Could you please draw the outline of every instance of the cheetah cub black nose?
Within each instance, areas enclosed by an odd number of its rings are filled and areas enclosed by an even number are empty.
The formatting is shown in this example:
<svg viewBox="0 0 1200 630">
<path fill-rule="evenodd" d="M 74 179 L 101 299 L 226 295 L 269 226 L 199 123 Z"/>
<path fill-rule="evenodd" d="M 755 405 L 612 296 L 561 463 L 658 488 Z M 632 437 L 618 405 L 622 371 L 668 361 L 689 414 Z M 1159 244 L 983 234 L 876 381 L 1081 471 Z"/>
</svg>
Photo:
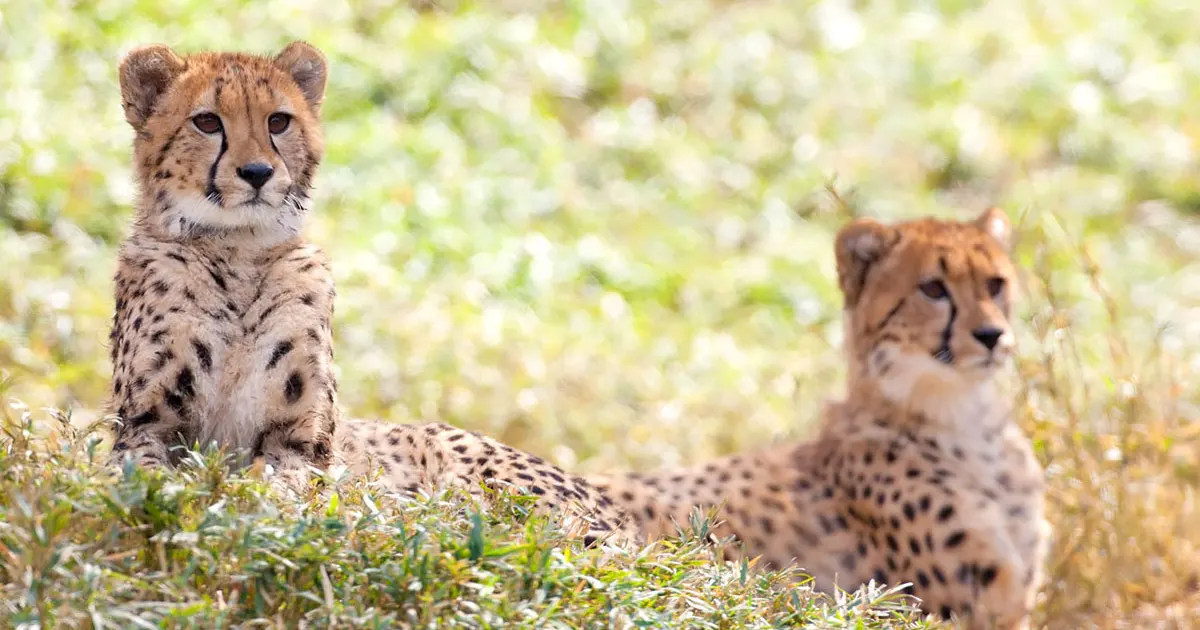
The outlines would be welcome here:
<svg viewBox="0 0 1200 630">
<path fill-rule="evenodd" d="M 972 336 L 989 350 L 994 350 L 1005 331 L 994 327 L 981 327 L 972 331 Z"/>
<path fill-rule="evenodd" d="M 272 176 L 274 171 L 272 167 L 263 163 L 251 163 L 236 169 L 237 175 L 256 189 L 260 189 Z"/>
</svg>

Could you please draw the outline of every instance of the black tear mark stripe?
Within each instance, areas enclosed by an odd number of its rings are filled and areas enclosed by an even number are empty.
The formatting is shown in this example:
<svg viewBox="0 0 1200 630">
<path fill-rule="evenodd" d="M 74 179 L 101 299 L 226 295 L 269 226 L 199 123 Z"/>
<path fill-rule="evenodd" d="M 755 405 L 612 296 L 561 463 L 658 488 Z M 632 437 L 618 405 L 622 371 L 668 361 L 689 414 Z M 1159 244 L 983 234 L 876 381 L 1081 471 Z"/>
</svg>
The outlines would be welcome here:
<svg viewBox="0 0 1200 630">
<path fill-rule="evenodd" d="M 952 331 L 957 315 L 957 309 L 956 304 L 952 296 L 948 295 L 947 298 L 950 310 L 948 321 L 942 332 L 942 343 L 939 349 L 939 354 L 944 357 L 944 363 L 952 363 L 954 359 L 953 353 L 950 347 L 952 335 Z"/>
<path fill-rule="evenodd" d="M 303 127 L 298 128 L 298 135 L 300 144 L 304 149 L 304 165 L 301 171 L 300 177 L 297 183 L 306 190 L 310 187 L 313 171 L 316 166 L 317 162 L 316 158 L 308 144 L 307 134 L 304 131 Z"/>
<path fill-rule="evenodd" d="M 941 345 L 933 354 L 935 358 L 944 363 L 949 364 L 953 362 L 954 356 L 950 348 L 950 343 L 952 336 L 952 330 L 957 314 L 957 308 L 952 294 L 947 288 L 946 295 L 946 299 L 950 309 L 949 317 L 947 323 L 942 332 L 941 339 Z M 943 276 L 948 275 L 948 267 L 944 256 L 939 258 L 939 265 Z"/>
<path fill-rule="evenodd" d="M 206 192 L 206 196 L 219 205 L 223 205 L 220 192 L 216 187 L 215 183 L 215 179 L 220 161 L 228 149 L 228 141 L 224 129 L 222 128 L 222 134 L 221 143 L 218 155 L 210 167 Z"/>
</svg>

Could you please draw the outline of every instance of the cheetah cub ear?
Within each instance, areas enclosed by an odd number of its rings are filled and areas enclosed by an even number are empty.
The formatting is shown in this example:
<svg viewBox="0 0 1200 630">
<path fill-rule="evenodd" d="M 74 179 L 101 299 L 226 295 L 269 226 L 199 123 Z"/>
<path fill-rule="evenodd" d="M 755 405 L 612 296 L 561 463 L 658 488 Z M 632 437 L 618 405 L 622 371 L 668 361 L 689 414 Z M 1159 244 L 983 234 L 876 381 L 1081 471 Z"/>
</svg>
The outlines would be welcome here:
<svg viewBox="0 0 1200 630">
<path fill-rule="evenodd" d="M 899 233 L 896 229 L 869 218 L 860 218 L 841 229 L 837 235 L 835 249 L 840 287 L 844 295 L 846 309 L 854 308 L 862 293 L 870 266 L 883 258 L 898 240 Z"/>
<path fill-rule="evenodd" d="M 153 108 L 175 79 L 186 67 L 186 62 L 164 45 L 156 44 L 137 48 L 129 52 L 122 60 L 119 67 L 119 79 L 125 116 L 130 125 L 136 130 L 140 130 L 153 112 Z"/>
<path fill-rule="evenodd" d="M 327 67 L 324 55 L 316 48 L 302 41 L 296 41 L 285 47 L 274 59 L 274 64 L 290 75 L 299 87 L 314 114 L 318 114 L 325 90 Z"/>
<path fill-rule="evenodd" d="M 990 236 L 1006 250 L 1011 249 L 1011 241 L 1012 231 L 1009 219 L 1002 209 L 993 206 L 984 211 L 975 221 L 975 225 Z"/>
</svg>

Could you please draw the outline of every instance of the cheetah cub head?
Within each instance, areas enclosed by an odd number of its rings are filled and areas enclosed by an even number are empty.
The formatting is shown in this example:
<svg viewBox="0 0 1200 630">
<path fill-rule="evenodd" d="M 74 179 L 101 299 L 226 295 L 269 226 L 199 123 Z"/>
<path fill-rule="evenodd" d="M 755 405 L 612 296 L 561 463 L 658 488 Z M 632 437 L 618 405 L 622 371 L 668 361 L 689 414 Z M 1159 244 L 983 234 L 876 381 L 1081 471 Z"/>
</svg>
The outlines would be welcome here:
<svg viewBox="0 0 1200 630">
<path fill-rule="evenodd" d="M 238 53 L 201 53 L 181 57 L 162 44 L 133 49 L 120 63 L 119 74 L 125 117 L 136 133 L 134 147 L 135 167 L 142 194 L 137 225 L 176 239 L 227 233 L 278 241 L 298 233 L 309 202 L 309 191 L 323 149 L 318 117 L 326 80 L 326 64 L 322 53 L 308 44 L 296 41 L 271 58 Z"/>
<path fill-rule="evenodd" d="M 869 387 L 890 401 L 935 422 L 954 423 L 988 412 L 993 401 L 995 376 L 1013 352 L 1015 340 L 1008 320 L 1017 279 L 1007 251 L 1012 227 L 1002 210 L 991 208 L 970 222 L 945 221 L 928 218 L 889 226 L 870 219 L 858 219 L 841 230 L 836 240 L 836 253 L 839 281 L 845 300 L 847 350 L 850 356 L 852 397 L 855 387 Z"/>
</svg>

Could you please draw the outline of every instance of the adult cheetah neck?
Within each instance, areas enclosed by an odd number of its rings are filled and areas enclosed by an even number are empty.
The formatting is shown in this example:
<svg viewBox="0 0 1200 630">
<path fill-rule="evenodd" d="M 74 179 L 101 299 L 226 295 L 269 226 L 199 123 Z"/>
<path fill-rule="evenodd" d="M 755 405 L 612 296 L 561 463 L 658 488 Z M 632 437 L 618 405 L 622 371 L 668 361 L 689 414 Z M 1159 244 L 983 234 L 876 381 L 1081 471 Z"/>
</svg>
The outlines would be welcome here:
<svg viewBox="0 0 1200 630">
<path fill-rule="evenodd" d="M 939 392 L 926 392 L 920 397 L 897 400 L 885 389 L 868 380 L 852 381 L 845 401 L 828 405 L 825 417 L 826 430 L 841 431 L 840 425 L 847 423 L 867 425 L 901 432 L 943 433 L 964 436 L 993 434 L 1012 421 L 1012 405 L 1002 388 L 993 382 L 981 382 L 972 388 Z"/>
</svg>

